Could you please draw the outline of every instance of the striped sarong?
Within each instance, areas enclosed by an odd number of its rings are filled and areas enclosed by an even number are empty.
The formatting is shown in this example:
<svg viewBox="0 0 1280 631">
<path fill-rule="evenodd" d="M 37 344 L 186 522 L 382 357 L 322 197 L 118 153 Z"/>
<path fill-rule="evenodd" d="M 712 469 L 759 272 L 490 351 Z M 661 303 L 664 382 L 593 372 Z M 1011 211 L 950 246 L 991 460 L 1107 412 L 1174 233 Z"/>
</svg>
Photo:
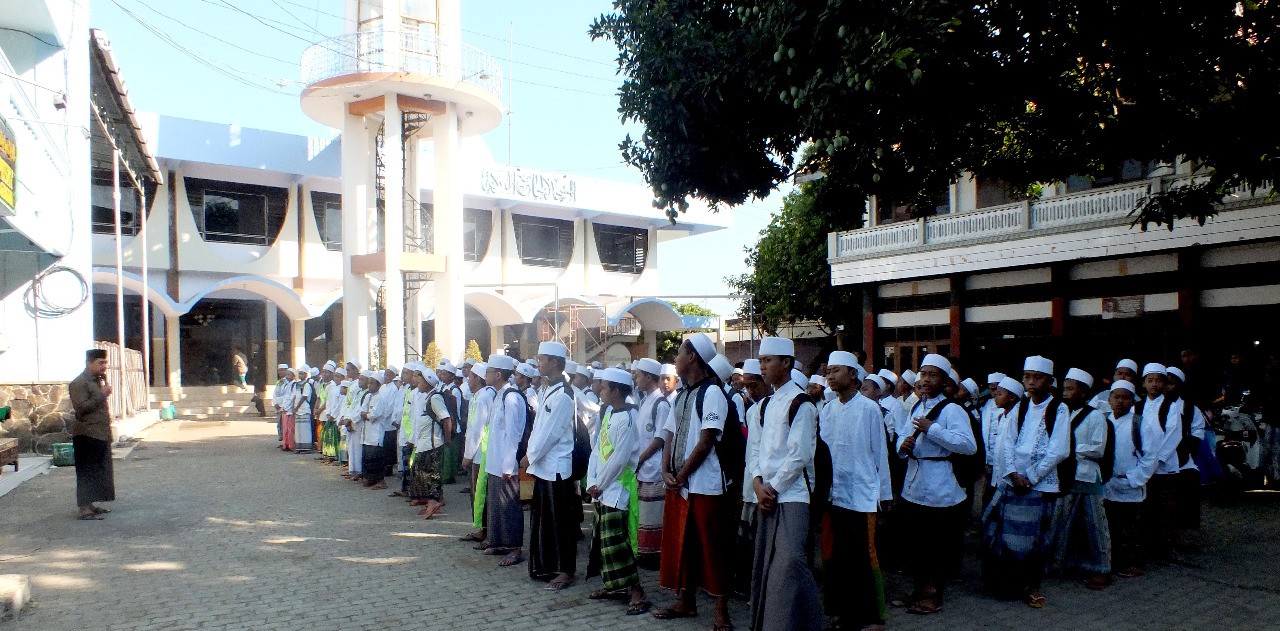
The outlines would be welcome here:
<svg viewBox="0 0 1280 631">
<path fill-rule="evenodd" d="M 990 589 L 1000 598 L 1015 599 L 1025 597 L 1029 590 L 1039 586 L 1045 569 L 1044 556 L 1045 533 L 1052 518 L 1053 504 L 1040 492 L 1030 490 L 1022 494 L 1015 493 L 1010 486 L 1002 484 L 984 514 L 984 547 L 986 554 L 984 565 L 984 575 Z"/>
<path fill-rule="evenodd" d="M 591 544 L 586 577 L 602 576 L 604 591 L 618 591 L 639 585 L 639 578 L 631 545 L 628 510 L 615 508 L 596 502 Z"/>
<path fill-rule="evenodd" d="M 638 554 L 643 555 L 658 555 L 661 551 L 664 503 L 666 494 L 665 484 L 660 481 L 651 483 L 645 482 L 638 482 L 638 517 L 637 532 Z"/>
<path fill-rule="evenodd" d="M 1108 574 L 1111 570 L 1111 537 L 1100 484 L 1091 485 L 1077 481 L 1076 487 L 1096 487 L 1096 493 L 1068 493 L 1059 498 L 1055 504 L 1048 547 L 1050 571 L 1057 574 L 1078 570 L 1093 574 Z"/>
</svg>

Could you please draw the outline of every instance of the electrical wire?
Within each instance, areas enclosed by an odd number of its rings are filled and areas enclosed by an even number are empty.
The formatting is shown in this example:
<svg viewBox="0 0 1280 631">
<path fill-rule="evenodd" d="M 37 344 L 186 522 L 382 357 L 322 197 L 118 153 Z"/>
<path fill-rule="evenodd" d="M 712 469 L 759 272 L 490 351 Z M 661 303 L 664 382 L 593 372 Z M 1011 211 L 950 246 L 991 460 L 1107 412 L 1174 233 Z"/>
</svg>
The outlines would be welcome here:
<svg viewBox="0 0 1280 631">
<path fill-rule="evenodd" d="M 90 295 L 90 287 L 84 276 L 77 270 L 68 266 L 57 265 L 47 269 L 34 278 L 31 284 L 24 293 L 24 300 L 36 317 L 51 318 L 57 318 L 69 315 L 77 310 L 86 303 Z M 70 273 L 79 285 L 79 298 L 74 306 L 57 305 L 49 301 L 44 292 L 40 291 L 41 286 L 52 276 L 61 273 Z"/>
<path fill-rule="evenodd" d="M 299 61 L 292 61 L 254 51 L 190 25 L 179 19 L 165 13 L 148 4 L 142 0 L 133 0 L 133 1 L 155 13 L 176 23 L 190 30 L 232 47 L 243 52 L 259 57 L 296 67 L 300 66 Z"/>
<path fill-rule="evenodd" d="M 6 31 L 20 33 L 28 36 L 52 48 L 63 48 L 63 46 L 53 42 L 51 42 L 33 33 L 21 29 L 6 27 L 0 27 L 0 31 Z"/>
</svg>

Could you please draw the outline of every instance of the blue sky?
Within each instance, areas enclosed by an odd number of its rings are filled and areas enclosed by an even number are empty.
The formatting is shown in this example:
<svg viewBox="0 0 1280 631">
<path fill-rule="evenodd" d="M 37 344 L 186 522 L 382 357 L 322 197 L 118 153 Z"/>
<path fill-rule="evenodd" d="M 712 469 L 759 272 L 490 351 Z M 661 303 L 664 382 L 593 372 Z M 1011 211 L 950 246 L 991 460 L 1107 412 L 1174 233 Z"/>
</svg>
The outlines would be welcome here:
<svg viewBox="0 0 1280 631">
<path fill-rule="evenodd" d="M 342 33 L 344 0 L 93 0 L 91 24 L 107 32 L 136 108 L 174 116 L 315 136 L 330 136 L 333 131 L 307 118 L 298 107 L 299 59 L 309 44 Z M 462 0 L 463 40 L 503 60 L 512 80 L 504 88 L 512 116 L 485 138 L 496 160 L 505 161 L 509 150 L 513 164 L 639 184 L 643 182 L 638 170 L 622 165 L 617 145 L 629 130 L 619 120 L 615 90 L 622 80 L 615 73 L 616 49 L 607 41 L 592 42 L 586 32 L 593 18 L 612 7 L 605 0 Z M 781 199 L 777 196 L 724 211 L 733 213 L 733 228 L 661 245 L 661 291 L 669 295 L 728 293 L 722 277 L 743 272 L 743 247 L 753 244 Z M 723 312 L 735 307 L 723 301 L 692 301 Z"/>
</svg>

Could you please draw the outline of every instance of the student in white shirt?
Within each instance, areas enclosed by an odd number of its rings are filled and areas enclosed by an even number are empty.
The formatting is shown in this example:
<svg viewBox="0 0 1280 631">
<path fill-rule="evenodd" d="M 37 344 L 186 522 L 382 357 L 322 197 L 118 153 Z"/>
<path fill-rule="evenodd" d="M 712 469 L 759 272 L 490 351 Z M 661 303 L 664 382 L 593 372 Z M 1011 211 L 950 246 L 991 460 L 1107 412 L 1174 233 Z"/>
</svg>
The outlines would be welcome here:
<svg viewBox="0 0 1280 631">
<path fill-rule="evenodd" d="M 548 589 L 561 590 L 572 584 L 576 573 L 577 539 L 581 536 L 582 504 L 578 480 L 572 477 L 572 459 L 575 443 L 575 423 L 583 422 L 575 418 L 575 402 L 563 381 L 547 388 L 537 411 L 524 462 L 530 475 L 534 478 L 533 495 L 530 505 L 529 576 L 533 579 L 547 582 Z M 540 347 L 539 365 L 543 375 L 554 379 L 560 372 L 559 363 L 549 355 L 544 367 L 543 355 Z M 598 412 L 598 399 L 591 393 L 590 398 Z M 579 372 L 580 378 L 586 379 L 585 373 Z"/>
<path fill-rule="evenodd" d="M 294 437 L 293 445 L 295 454 L 310 454 L 314 447 L 311 397 L 315 390 L 316 385 L 311 376 L 311 368 L 304 363 L 297 368 L 296 372 L 298 379 L 294 382 L 293 395 L 290 405 L 290 409 L 294 419 L 293 429 Z"/>
<path fill-rule="evenodd" d="M 659 386 L 660 365 L 656 360 L 645 358 L 634 361 L 631 371 L 636 393 L 641 400 L 635 419 L 639 448 L 637 462 L 638 530 L 637 534 L 638 552 L 637 563 L 652 570 L 657 568 L 661 550 L 664 500 L 666 491 L 661 474 L 661 454 L 663 446 L 662 427 L 670 413 L 670 404 L 663 395 Z"/>
<path fill-rule="evenodd" d="M 1180 465 L 1177 478 L 1176 506 L 1174 524 L 1190 548 L 1196 549 L 1200 545 L 1194 541 L 1200 528 L 1200 488 L 1201 484 L 1200 473 L 1194 459 L 1200 443 L 1206 437 L 1206 424 L 1203 412 L 1191 401 L 1182 395 L 1186 381 L 1186 374 L 1182 369 L 1171 366 L 1167 368 L 1167 396 L 1180 400 L 1184 411 L 1177 419 L 1181 433 L 1177 449 Z M 1173 423 L 1174 419 L 1170 418 L 1168 422 Z"/>
<path fill-rule="evenodd" d="M 277 366 L 277 375 L 278 379 L 272 390 L 272 403 L 277 419 L 277 437 L 281 444 L 277 448 L 284 449 L 283 415 L 285 411 L 284 400 L 289 391 L 292 380 L 292 371 L 288 364 L 282 363 Z"/>
<path fill-rule="evenodd" d="M 1118 361 L 1115 367 L 1112 380 L 1113 384 L 1119 381 L 1127 381 L 1135 385 L 1135 389 L 1140 391 L 1142 389 L 1138 379 L 1138 365 L 1134 360 L 1125 358 Z M 1104 411 L 1110 408 L 1110 391 L 1105 389 L 1095 395 L 1090 401 L 1090 405 Z"/>
<path fill-rule="evenodd" d="M 488 539 L 485 554 L 506 556 L 498 563 L 502 567 L 508 567 L 523 562 L 524 515 L 520 500 L 519 465 L 519 452 L 524 434 L 527 417 L 526 405 L 518 392 L 508 381 L 516 363 L 512 358 L 495 354 L 487 361 L 486 382 L 496 393 L 489 418 L 488 442 L 485 456 L 486 492 L 485 509 Z M 544 341 L 538 352 L 546 353 L 549 344 L 563 345 Z"/>
<path fill-rule="evenodd" d="M 626 593 L 630 600 L 626 612 L 630 616 L 646 613 L 651 606 L 640 583 L 633 547 L 632 515 L 638 508 L 635 468 L 640 454 L 640 434 L 636 428 L 636 409 L 627 402 L 634 384 L 630 373 L 620 368 L 608 368 L 601 371 L 599 394 L 603 404 L 603 412 L 597 441 L 591 453 L 586 480 L 588 495 L 594 500 L 596 517 L 593 524 L 586 578 L 600 575 L 603 580 L 603 588 L 590 595 L 590 599 L 601 600 Z"/>
<path fill-rule="evenodd" d="M 883 576 L 876 553 L 875 528 L 880 503 L 892 500 L 888 453 L 880 404 L 858 393 L 856 358 L 851 352 L 835 351 L 828 356 L 826 377 L 827 385 L 838 396 L 820 409 L 818 424 L 820 435 L 830 450 L 833 467 L 833 476 L 826 534 L 831 543 L 824 567 L 826 576 L 826 612 L 837 620 L 841 629 L 862 629 L 886 624 L 886 608 Z"/>
<path fill-rule="evenodd" d="M 1178 451 L 1182 436 L 1181 420 L 1183 413 L 1183 402 L 1166 395 L 1168 381 L 1166 366 L 1156 363 L 1148 363 L 1142 369 L 1142 385 L 1147 395 L 1134 406 L 1145 422 L 1154 422 L 1162 431 L 1161 441 L 1153 447 L 1157 453 L 1157 468 L 1148 485 L 1144 511 L 1151 544 L 1148 548 L 1150 558 L 1161 561 L 1169 560 L 1173 557 L 1176 534 L 1175 521 L 1178 487 L 1178 474 L 1182 467 Z"/>
<path fill-rule="evenodd" d="M 1063 379 L 1062 396 L 1068 407 L 1071 432 L 1071 454 L 1059 471 L 1060 495 L 1056 503 L 1049 541 L 1049 567 L 1054 573 L 1075 572 L 1086 576 L 1086 586 L 1097 591 L 1108 586 L 1111 567 L 1111 541 L 1103 503 L 1104 483 L 1102 466 L 1106 451 L 1110 426 L 1103 413 L 1087 404 L 1094 378 L 1079 368 L 1071 368 Z M 1075 474 L 1067 480 L 1062 476 Z"/>
<path fill-rule="evenodd" d="M 455 430 L 455 420 L 445 398 L 451 395 L 440 390 L 438 375 L 424 364 L 417 364 L 422 379 L 418 382 L 419 391 L 414 395 L 413 418 L 411 481 L 409 493 L 412 505 L 422 507 L 417 513 L 425 519 L 431 519 L 442 509 L 446 502 L 443 491 L 443 464 L 450 438 Z"/>
<path fill-rule="evenodd" d="M 998 458 L 994 465 L 998 485 L 993 498 L 984 515 L 987 555 L 984 561 L 984 573 L 992 590 L 999 599 L 1021 599 L 1033 608 L 1041 608 L 1046 604 L 1041 588 L 1045 566 L 1045 526 L 1052 516 L 1053 506 L 1052 498 L 1060 489 L 1056 468 L 1070 453 L 1070 427 L 1067 405 L 1052 395 L 1053 362 L 1041 356 L 1031 356 L 1024 363 L 1023 385 L 1027 395 L 1005 419 L 999 435 Z"/>
<path fill-rule="evenodd" d="M 994 465 L 1000 458 L 1000 430 L 1008 415 L 1014 413 L 1016 406 L 1025 394 L 1025 390 L 1020 382 L 1004 375 L 992 391 L 991 408 L 982 420 L 983 443 L 985 447 L 985 477 L 987 481 L 982 500 L 983 510 L 990 504 L 999 480 L 995 474 Z"/>
<path fill-rule="evenodd" d="M 977 448 L 968 415 L 959 405 L 946 401 L 943 388 L 950 383 L 950 362 L 938 354 L 928 354 L 922 361 L 915 385 L 922 399 L 912 408 L 910 423 L 904 426 L 898 440 L 897 455 L 908 462 L 902 493 L 900 516 L 906 542 L 908 570 L 913 579 L 914 587 L 912 594 L 900 602 L 915 614 L 932 614 L 942 610 L 944 587 L 951 571 L 960 565 L 964 526 L 967 520 L 964 489 L 958 484 L 949 459 L 953 454 L 973 455 Z M 930 412 L 939 405 L 945 406 L 935 413 L 936 420 L 930 419 Z"/>
<path fill-rule="evenodd" d="M 398 411 L 399 405 L 398 392 L 393 388 L 383 388 L 388 381 L 385 371 L 377 371 L 370 377 L 369 390 L 371 396 L 363 425 L 363 447 L 364 455 L 363 476 L 365 480 L 365 487 L 372 490 L 386 489 L 385 478 L 388 465 L 392 463 L 386 443 L 388 429 Z"/>
<path fill-rule="evenodd" d="M 468 390 L 472 393 L 469 400 L 468 424 L 464 441 L 463 467 L 471 471 L 472 507 L 472 518 L 473 526 L 480 530 L 462 537 L 461 541 L 484 542 L 487 538 L 487 526 L 485 512 L 488 478 L 485 472 L 490 429 L 489 423 L 497 394 L 497 390 L 487 384 L 484 377 L 488 369 L 487 363 L 481 362 L 470 365 L 467 371 Z"/>
<path fill-rule="evenodd" d="M 740 511 L 731 582 L 733 593 L 745 600 L 749 599 L 754 551 L 759 512 L 756 495 L 752 484 L 743 483 L 741 491 L 742 506 Z M 753 433 L 758 440 L 758 432 L 752 432 L 753 428 L 759 429 L 760 423 L 760 412 L 759 403 L 770 395 L 774 389 L 762 378 L 759 359 L 746 359 L 744 363 L 740 382 L 746 396 L 746 412 L 741 424 L 747 433 L 748 449 Z"/>
<path fill-rule="evenodd" d="M 1105 506 L 1113 547 L 1112 566 L 1118 576 L 1129 578 L 1144 575 L 1146 533 L 1141 522 L 1147 485 L 1158 464 L 1158 445 L 1164 436 L 1154 418 L 1145 418 L 1134 410 L 1136 390 L 1132 382 L 1118 379 L 1111 386 L 1109 399 L 1110 421 L 1114 427 L 1115 447 L 1115 462 L 1113 475 L 1105 489 Z"/>
</svg>

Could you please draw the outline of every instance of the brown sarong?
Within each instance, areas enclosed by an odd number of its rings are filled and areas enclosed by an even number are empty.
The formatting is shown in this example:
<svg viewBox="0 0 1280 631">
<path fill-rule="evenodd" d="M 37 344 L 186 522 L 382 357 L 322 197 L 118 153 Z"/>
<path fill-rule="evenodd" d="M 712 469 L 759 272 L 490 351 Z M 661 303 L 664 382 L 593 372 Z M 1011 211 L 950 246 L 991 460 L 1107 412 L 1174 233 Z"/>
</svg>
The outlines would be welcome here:
<svg viewBox="0 0 1280 631">
<path fill-rule="evenodd" d="M 661 587 L 677 591 L 701 588 L 714 598 L 727 595 L 725 564 L 729 556 L 727 546 L 733 544 L 726 527 L 729 522 L 726 513 L 724 496 L 691 493 L 687 500 L 677 491 L 668 491 L 665 503 L 659 583 Z"/>
</svg>

